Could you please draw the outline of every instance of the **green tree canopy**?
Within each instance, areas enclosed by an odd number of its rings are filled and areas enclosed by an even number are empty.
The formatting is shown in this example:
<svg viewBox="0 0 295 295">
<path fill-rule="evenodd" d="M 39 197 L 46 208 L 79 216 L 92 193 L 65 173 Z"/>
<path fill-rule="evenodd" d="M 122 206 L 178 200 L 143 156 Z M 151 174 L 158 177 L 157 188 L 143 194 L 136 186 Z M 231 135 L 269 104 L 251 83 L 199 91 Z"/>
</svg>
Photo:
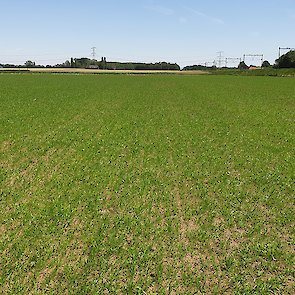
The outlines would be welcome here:
<svg viewBox="0 0 295 295">
<path fill-rule="evenodd" d="M 290 51 L 288 52 L 280 57 L 280 58 L 276 60 L 276 67 L 281 68 L 295 68 L 295 51 Z"/>
<path fill-rule="evenodd" d="M 249 68 L 245 63 L 244 61 L 241 61 L 238 66 L 238 69 L 249 69 Z"/>
<path fill-rule="evenodd" d="M 24 67 L 35 67 L 36 66 L 35 62 L 29 60 L 27 61 L 26 61 L 24 65 L 26 66 Z"/>
<path fill-rule="evenodd" d="M 265 68 L 271 67 L 271 65 L 266 59 L 264 62 L 263 60 L 262 67 Z"/>
</svg>

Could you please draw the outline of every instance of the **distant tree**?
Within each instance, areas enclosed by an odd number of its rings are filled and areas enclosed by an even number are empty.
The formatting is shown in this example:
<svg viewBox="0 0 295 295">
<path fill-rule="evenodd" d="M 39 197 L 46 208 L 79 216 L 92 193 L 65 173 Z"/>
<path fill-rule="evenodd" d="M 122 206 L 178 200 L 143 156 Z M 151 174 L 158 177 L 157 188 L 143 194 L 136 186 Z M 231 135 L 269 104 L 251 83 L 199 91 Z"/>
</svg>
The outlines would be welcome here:
<svg viewBox="0 0 295 295">
<path fill-rule="evenodd" d="M 281 68 L 295 68 L 295 51 L 290 51 L 288 52 L 280 57 L 280 58 L 276 60 L 276 67 Z"/>
<path fill-rule="evenodd" d="M 241 61 L 238 66 L 238 69 L 245 70 L 245 69 L 249 69 L 249 68 L 245 63 L 244 61 Z"/>
<path fill-rule="evenodd" d="M 102 69 L 107 69 L 107 66 L 106 57 L 102 57 L 100 63 L 99 64 L 99 68 Z"/>
<path fill-rule="evenodd" d="M 88 58 L 87 58 L 83 57 L 85 58 L 75 59 L 75 67 L 80 68 L 85 68 L 89 67 L 90 63 L 91 65 L 91 60 Z"/>
<path fill-rule="evenodd" d="M 3 68 L 14 68 L 23 67 L 25 66 L 21 66 L 12 64 L 2 64 Z"/>
<path fill-rule="evenodd" d="M 263 68 L 267 68 L 272 67 L 270 63 L 266 60 L 264 62 L 263 60 L 262 66 Z"/>
<path fill-rule="evenodd" d="M 189 70 L 207 70 L 208 68 L 202 65 L 194 65 L 190 66 L 187 66 L 183 68 L 184 71 Z"/>
<path fill-rule="evenodd" d="M 24 67 L 35 67 L 36 66 L 35 62 L 29 60 L 27 61 L 26 61 L 24 65 L 26 66 Z"/>
<path fill-rule="evenodd" d="M 99 63 L 96 59 L 92 59 L 90 62 L 90 65 L 96 65 L 96 67 Z"/>
<path fill-rule="evenodd" d="M 63 66 L 67 68 L 71 67 L 71 64 L 69 60 L 66 60 L 63 65 L 65 65 Z"/>
<path fill-rule="evenodd" d="M 71 65 L 70 61 L 66 60 L 64 63 L 60 64 L 57 64 L 53 67 L 64 68 L 70 68 L 71 66 Z"/>
</svg>

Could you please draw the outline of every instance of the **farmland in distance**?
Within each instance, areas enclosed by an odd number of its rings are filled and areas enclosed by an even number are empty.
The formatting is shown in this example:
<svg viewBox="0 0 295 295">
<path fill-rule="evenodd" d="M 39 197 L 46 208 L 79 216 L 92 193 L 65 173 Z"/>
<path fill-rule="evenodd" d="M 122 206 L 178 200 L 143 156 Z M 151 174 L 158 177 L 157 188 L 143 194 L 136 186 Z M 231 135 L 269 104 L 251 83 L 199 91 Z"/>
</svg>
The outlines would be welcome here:
<svg viewBox="0 0 295 295">
<path fill-rule="evenodd" d="M 294 208 L 295 84 L 293 78 L 217 76 L 191 76 L 151 75 L 147 76 L 101 75 L 0 74 L 0 159 L 1 163 L 0 184 L 0 291 L 5 294 L 195 294 L 286 294 L 295 292 L 294 253 Z"/>
</svg>

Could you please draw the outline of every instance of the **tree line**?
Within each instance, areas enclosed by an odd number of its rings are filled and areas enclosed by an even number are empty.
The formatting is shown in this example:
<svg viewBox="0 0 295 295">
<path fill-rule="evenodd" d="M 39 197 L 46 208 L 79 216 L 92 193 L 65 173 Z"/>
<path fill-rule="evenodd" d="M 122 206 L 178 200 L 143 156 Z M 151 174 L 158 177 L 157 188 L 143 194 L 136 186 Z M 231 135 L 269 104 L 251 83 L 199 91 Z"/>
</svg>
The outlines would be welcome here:
<svg viewBox="0 0 295 295">
<path fill-rule="evenodd" d="M 129 62 L 125 63 L 119 62 L 107 62 L 106 57 L 102 57 L 100 61 L 84 57 L 82 58 L 72 58 L 68 60 L 61 64 L 57 64 L 53 66 L 49 65 L 45 66 L 41 65 L 36 65 L 36 63 L 32 61 L 26 61 L 24 65 L 0 64 L 3 67 L 32 68 L 86 68 L 110 70 L 180 70 L 180 66 L 176 63 L 169 63 L 165 62 L 151 63 Z"/>
<path fill-rule="evenodd" d="M 276 60 L 274 65 L 271 65 L 268 60 L 263 61 L 262 65 L 260 66 L 263 68 L 272 68 L 276 69 L 283 68 L 295 68 L 295 51 L 291 50 Z M 219 69 L 215 66 L 209 67 L 201 65 L 194 65 L 190 66 L 187 66 L 182 69 L 185 70 L 215 70 Z M 241 61 L 238 66 L 237 68 L 242 70 L 246 70 L 252 67 L 255 67 L 252 65 L 248 66 L 244 61 Z M 229 69 L 231 68 L 225 67 L 221 68 L 224 69 Z"/>
<path fill-rule="evenodd" d="M 107 61 L 106 57 L 102 57 L 100 61 L 93 59 L 85 58 L 75 59 L 71 58 L 71 61 L 67 61 L 61 65 L 57 65 L 57 67 L 61 67 L 82 68 L 94 68 L 106 70 L 180 70 L 180 66 L 178 64 L 174 63 L 161 62 L 155 63 L 139 63 L 129 62 L 125 63 L 119 62 L 111 62 Z"/>
<path fill-rule="evenodd" d="M 82 58 L 72 58 L 68 60 L 61 64 L 51 65 L 38 65 L 33 61 L 30 60 L 26 61 L 24 65 L 0 64 L 1 67 L 12 68 L 12 67 L 19 68 L 84 68 L 88 68 L 110 70 L 180 70 L 180 66 L 176 63 L 169 63 L 165 62 L 151 63 L 129 62 L 125 63 L 119 62 L 111 62 L 107 61 L 106 57 L 102 57 L 100 61 L 84 57 Z M 271 65 L 266 59 L 262 64 L 262 68 L 295 68 L 295 51 L 291 50 L 276 60 L 274 65 Z M 216 66 L 209 67 L 201 65 L 191 65 L 183 68 L 184 71 L 191 70 L 217 70 Z M 237 68 L 240 69 L 249 69 L 251 66 L 246 65 L 244 61 L 241 61 Z M 226 66 L 221 69 L 228 69 Z"/>
</svg>

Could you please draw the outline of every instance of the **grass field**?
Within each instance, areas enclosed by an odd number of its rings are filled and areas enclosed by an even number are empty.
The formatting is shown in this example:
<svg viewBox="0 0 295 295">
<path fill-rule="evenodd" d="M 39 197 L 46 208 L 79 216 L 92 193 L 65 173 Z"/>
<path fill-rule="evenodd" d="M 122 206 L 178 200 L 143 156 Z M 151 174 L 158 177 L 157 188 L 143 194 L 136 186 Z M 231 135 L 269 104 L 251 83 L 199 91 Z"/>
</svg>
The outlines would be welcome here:
<svg viewBox="0 0 295 295">
<path fill-rule="evenodd" d="M 150 75 L 146 76 L 105 75 L 0 74 L 0 142 L 1 146 L 0 203 L 0 293 L 9 294 L 294 294 L 295 270 L 294 150 L 295 144 L 295 80 L 291 78 L 259 77 Z"/>
<path fill-rule="evenodd" d="M 226 75 L 245 76 L 265 76 L 286 77 L 295 77 L 295 68 L 283 68 L 279 69 L 269 68 L 265 68 L 267 69 L 250 70 L 246 70 L 232 69 L 209 71 L 211 74 L 218 75 Z"/>
</svg>

